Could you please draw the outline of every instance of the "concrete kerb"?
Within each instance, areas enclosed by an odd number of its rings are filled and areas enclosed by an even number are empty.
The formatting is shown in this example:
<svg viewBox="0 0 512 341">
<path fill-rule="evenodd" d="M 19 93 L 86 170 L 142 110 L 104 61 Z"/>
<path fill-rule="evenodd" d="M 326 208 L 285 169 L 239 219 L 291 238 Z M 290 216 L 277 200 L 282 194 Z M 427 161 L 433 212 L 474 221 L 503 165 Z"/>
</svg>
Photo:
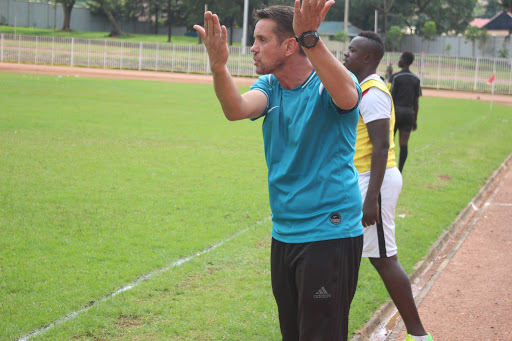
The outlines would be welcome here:
<svg viewBox="0 0 512 341">
<path fill-rule="evenodd" d="M 499 167 L 495 170 L 472 200 L 457 217 L 454 221 L 432 246 L 427 256 L 413 267 L 413 271 L 409 276 L 411 283 L 415 283 L 422 279 L 422 278 L 433 265 L 438 257 L 442 252 L 449 241 L 457 238 L 464 234 L 465 231 L 472 226 L 468 223 L 476 214 L 475 206 L 483 206 L 488 197 L 490 196 L 512 161 L 512 152 Z M 357 331 L 350 341 L 366 341 L 377 329 L 385 326 L 388 322 L 396 313 L 396 308 L 393 302 L 390 300 L 385 303 L 375 312 L 367 323 Z M 419 304 L 430 288 L 433 283 L 424 287 L 416 297 L 417 304 Z"/>
</svg>

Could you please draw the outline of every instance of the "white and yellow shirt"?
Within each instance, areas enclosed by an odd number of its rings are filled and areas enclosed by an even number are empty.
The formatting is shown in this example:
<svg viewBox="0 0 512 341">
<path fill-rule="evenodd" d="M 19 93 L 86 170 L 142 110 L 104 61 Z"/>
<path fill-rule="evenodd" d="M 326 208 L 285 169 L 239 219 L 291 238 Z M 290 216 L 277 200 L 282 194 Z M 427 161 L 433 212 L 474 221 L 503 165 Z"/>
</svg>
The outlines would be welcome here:
<svg viewBox="0 0 512 341">
<path fill-rule="evenodd" d="M 396 166 L 394 147 L 394 133 L 395 115 L 393 101 L 390 93 L 387 87 L 380 77 L 376 74 L 372 74 L 363 80 L 360 84 L 363 93 L 359 108 L 360 114 L 357 128 L 356 151 L 354 157 L 354 165 L 359 173 L 367 172 L 371 170 L 371 159 L 373 148 L 367 129 L 366 124 L 375 120 L 382 119 L 390 119 L 390 148 L 388 154 L 388 159 L 386 168 L 390 168 Z"/>
</svg>

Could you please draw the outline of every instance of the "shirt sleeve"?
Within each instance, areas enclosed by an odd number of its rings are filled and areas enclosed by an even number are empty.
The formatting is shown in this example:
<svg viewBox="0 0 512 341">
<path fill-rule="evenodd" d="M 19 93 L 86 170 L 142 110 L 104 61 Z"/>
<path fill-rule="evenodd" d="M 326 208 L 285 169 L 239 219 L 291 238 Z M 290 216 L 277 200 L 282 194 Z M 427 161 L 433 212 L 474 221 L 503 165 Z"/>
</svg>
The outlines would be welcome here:
<svg viewBox="0 0 512 341">
<path fill-rule="evenodd" d="M 356 77 L 353 73 L 349 71 L 350 74 L 353 80 L 357 90 L 358 94 L 358 99 L 357 103 L 353 108 L 349 109 L 342 109 L 336 106 L 332 100 L 332 98 L 331 97 L 331 101 L 335 107 L 338 113 L 342 114 L 351 112 L 357 108 L 360 104 L 362 96 L 362 91 L 358 81 Z"/>
<path fill-rule="evenodd" d="M 360 113 L 365 124 L 376 120 L 383 119 L 391 119 L 392 99 L 387 94 L 377 88 L 371 87 L 362 99 L 359 107 Z"/>
<path fill-rule="evenodd" d="M 264 116 L 268 113 L 270 102 L 271 95 L 272 91 L 272 75 L 264 75 L 259 77 L 257 81 L 250 87 L 250 90 L 254 90 L 261 91 L 267 98 L 267 105 L 262 115 L 257 118 L 251 119 L 253 121 L 258 119 Z"/>
</svg>

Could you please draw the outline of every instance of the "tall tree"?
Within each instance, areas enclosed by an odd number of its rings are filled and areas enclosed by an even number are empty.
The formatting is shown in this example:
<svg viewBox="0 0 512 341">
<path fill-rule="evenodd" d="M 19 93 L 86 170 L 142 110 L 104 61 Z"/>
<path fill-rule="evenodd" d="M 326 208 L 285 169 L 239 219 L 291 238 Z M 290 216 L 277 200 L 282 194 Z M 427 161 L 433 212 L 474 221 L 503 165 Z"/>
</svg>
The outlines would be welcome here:
<svg viewBox="0 0 512 341">
<path fill-rule="evenodd" d="M 389 13 L 393 5 L 395 0 L 382 0 L 381 4 L 382 5 L 377 8 L 382 12 L 383 16 L 382 25 L 382 33 L 385 35 L 388 29 L 387 23 Z"/>
<path fill-rule="evenodd" d="M 71 18 L 71 13 L 74 5 L 76 1 L 74 0 L 59 0 L 62 4 L 64 15 L 64 17 L 62 29 L 63 31 L 67 31 L 71 30 L 70 26 Z"/>
<path fill-rule="evenodd" d="M 120 18 L 123 14 L 124 5 L 118 0 L 92 0 L 89 5 L 90 5 L 92 11 L 97 13 L 101 13 L 106 16 L 107 19 L 111 25 L 112 29 L 109 35 L 112 37 L 122 35 L 122 30 L 118 24 L 115 15 L 117 14 Z"/>
<path fill-rule="evenodd" d="M 225 25 L 228 30 L 229 38 L 229 44 L 233 44 L 233 33 L 235 28 L 243 24 L 243 1 L 235 0 L 217 0 L 213 1 L 211 0 L 207 1 L 203 0 L 189 0 L 183 4 L 183 13 L 187 21 L 187 27 L 191 28 L 193 25 L 198 24 L 203 25 L 204 4 L 208 5 L 208 10 L 218 14 L 221 24 Z"/>
<path fill-rule="evenodd" d="M 467 28 L 465 34 L 466 40 L 470 40 L 472 43 L 472 55 L 474 58 L 475 54 L 475 44 L 478 40 L 479 47 L 481 48 L 484 46 L 488 39 L 488 34 L 486 29 L 484 28 L 480 28 L 476 26 L 467 26 Z"/>
<path fill-rule="evenodd" d="M 512 12 L 512 0 L 501 0 L 500 3 L 501 7 L 506 11 Z"/>
<path fill-rule="evenodd" d="M 473 9 L 475 8 L 477 0 L 395 0 L 395 4 L 394 9 L 404 21 L 404 24 L 408 26 L 417 33 L 421 35 L 424 24 L 429 21 L 435 21 L 438 33 L 449 32 L 454 31 L 458 33 L 464 32 L 466 26 L 473 18 Z"/>
</svg>

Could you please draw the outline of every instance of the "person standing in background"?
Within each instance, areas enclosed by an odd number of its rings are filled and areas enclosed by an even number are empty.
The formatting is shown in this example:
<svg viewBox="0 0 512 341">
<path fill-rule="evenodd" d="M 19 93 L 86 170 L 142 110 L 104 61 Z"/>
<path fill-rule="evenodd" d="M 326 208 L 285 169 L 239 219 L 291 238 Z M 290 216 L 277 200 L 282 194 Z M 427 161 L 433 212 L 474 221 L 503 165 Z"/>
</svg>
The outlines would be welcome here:
<svg viewBox="0 0 512 341">
<path fill-rule="evenodd" d="M 398 259 L 395 235 L 395 209 L 402 186 L 401 172 L 396 167 L 393 138 L 393 126 L 395 119 L 393 101 L 386 85 L 377 73 L 377 68 L 384 54 L 384 45 L 379 35 L 370 31 L 363 31 L 350 42 L 349 49 L 344 55 L 344 65 L 357 77 L 363 92 L 360 107 L 360 116 L 357 129 L 356 152 L 354 158 L 354 164 L 359 173 L 359 184 L 363 201 L 363 216 L 364 236 L 363 257 L 367 257 L 382 279 L 405 324 L 408 335 L 406 340 L 432 341 L 432 337 L 424 329 L 415 304 L 409 279 Z"/>
<path fill-rule="evenodd" d="M 399 130 L 399 144 L 400 148 L 398 169 L 401 173 L 408 155 L 408 143 L 411 131 L 417 130 L 417 119 L 419 107 L 419 98 L 422 94 L 420 82 L 420 79 L 414 74 L 409 69 L 414 60 L 414 54 L 406 51 L 401 54 L 399 60 L 398 65 L 402 70 L 393 74 L 389 80 L 388 87 L 390 89 L 395 108 L 396 118 L 394 129 L 394 135 Z"/>
</svg>

